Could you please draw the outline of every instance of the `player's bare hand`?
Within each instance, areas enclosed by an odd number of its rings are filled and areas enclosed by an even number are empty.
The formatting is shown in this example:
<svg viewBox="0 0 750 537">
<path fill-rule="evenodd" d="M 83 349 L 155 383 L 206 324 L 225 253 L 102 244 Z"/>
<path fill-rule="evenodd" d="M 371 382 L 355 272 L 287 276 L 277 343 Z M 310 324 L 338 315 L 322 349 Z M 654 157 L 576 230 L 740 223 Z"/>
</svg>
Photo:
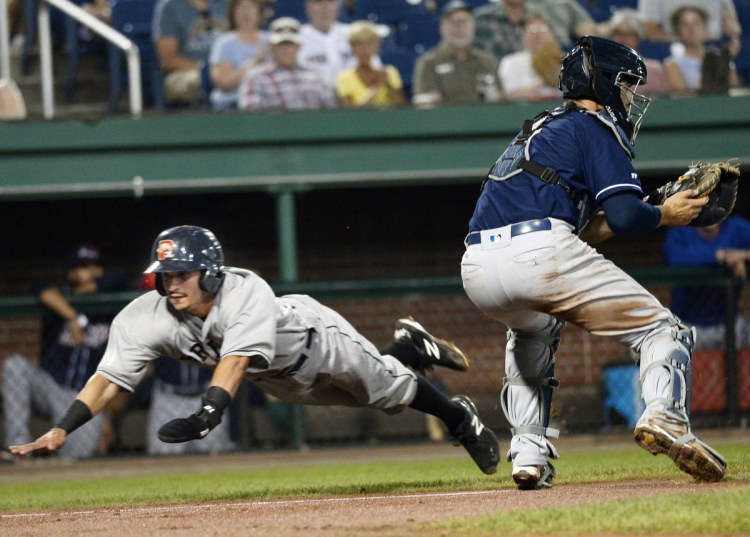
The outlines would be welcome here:
<svg viewBox="0 0 750 537">
<path fill-rule="evenodd" d="M 23 457 L 35 451 L 44 450 L 55 451 L 63 447 L 66 441 L 67 435 L 63 429 L 58 428 L 54 428 L 31 443 L 9 447 L 9 452 Z"/>
<path fill-rule="evenodd" d="M 704 197 L 696 198 L 697 191 L 693 190 L 687 190 L 685 191 L 676 193 L 665 200 L 663 205 L 659 206 L 662 214 L 661 225 L 670 226 L 683 226 L 687 225 L 695 218 L 699 215 L 703 207 L 708 201 L 708 197 Z"/>
</svg>

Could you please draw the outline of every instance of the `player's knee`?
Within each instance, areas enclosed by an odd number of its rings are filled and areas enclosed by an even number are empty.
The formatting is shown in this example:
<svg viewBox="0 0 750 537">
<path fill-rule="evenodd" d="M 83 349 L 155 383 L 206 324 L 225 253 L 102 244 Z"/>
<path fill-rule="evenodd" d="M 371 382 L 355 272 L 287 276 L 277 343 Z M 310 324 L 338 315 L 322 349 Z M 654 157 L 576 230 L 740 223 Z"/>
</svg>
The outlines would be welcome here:
<svg viewBox="0 0 750 537">
<path fill-rule="evenodd" d="M 2 368 L 4 383 L 8 383 L 13 381 L 12 379 L 17 378 L 30 368 L 31 364 L 27 358 L 20 354 L 11 354 L 3 361 Z"/>
</svg>

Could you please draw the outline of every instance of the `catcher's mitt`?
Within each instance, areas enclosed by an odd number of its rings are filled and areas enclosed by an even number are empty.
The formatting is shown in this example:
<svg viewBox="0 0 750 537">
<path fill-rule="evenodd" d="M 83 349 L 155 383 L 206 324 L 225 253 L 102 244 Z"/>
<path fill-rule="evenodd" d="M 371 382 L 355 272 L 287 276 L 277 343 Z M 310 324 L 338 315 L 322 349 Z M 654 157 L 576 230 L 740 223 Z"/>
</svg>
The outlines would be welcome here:
<svg viewBox="0 0 750 537">
<path fill-rule="evenodd" d="M 738 159 L 731 159 L 727 161 L 714 163 L 702 162 L 693 165 L 682 175 L 676 181 L 672 181 L 660 187 L 647 196 L 644 200 L 654 205 L 662 205 L 666 199 L 679 192 L 691 189 L 698 191 L 697 197 L 709 196 L 709 201 L 703 208 L 700 214 L 690 222 L 690 226 L 706 226 L 722 222 L 731 212 L 734 208 L 737 196 L 740 171 Z"/>
</svg>

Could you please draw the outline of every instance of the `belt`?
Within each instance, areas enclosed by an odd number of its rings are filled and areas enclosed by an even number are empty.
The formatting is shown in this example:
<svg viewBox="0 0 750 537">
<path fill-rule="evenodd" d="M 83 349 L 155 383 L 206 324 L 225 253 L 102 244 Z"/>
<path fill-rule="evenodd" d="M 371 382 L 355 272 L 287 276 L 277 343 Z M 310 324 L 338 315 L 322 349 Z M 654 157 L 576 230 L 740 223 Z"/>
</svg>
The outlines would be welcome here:
<svg viewBox="0 0 750 537">
<path fill-rule="evenodd" d="M 551 221 L 547 218 L 536 219 L 505 226 L 510 228 L 510 238 L 525 234 L 540 231 L 552 230 Z M 468 246 L 481 243 L 481 231 L 473 231 L 468 234 L 465 240 L 465 245 Z"/>
</svg>

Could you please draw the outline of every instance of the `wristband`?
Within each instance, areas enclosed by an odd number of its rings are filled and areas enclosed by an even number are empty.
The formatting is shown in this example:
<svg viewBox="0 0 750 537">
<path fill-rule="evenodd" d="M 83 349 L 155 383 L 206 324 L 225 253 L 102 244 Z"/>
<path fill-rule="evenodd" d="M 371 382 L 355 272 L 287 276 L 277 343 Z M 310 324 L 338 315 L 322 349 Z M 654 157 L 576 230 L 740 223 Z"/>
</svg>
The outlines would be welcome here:
<svg viewBox="0 0 750 537">
<path fill-rule="evenodd" d="M 62 429 L 68 434 L 69 434 L 93 418 L 93 414 L 87 405 L 80 400 L 76 399 L 70 406 L 65 414 L 57 424 L 55 427 Z"/>
<path fill-rule="evenodd" d="M 208 390 L 205 397 L 205 402 L 212 404 L 217 411 L 221 413 L 226 409 L 231 402 L 231 396 L 228 391 L 221 387 L 217 386 L 211 386 Z"/>
</svg>

